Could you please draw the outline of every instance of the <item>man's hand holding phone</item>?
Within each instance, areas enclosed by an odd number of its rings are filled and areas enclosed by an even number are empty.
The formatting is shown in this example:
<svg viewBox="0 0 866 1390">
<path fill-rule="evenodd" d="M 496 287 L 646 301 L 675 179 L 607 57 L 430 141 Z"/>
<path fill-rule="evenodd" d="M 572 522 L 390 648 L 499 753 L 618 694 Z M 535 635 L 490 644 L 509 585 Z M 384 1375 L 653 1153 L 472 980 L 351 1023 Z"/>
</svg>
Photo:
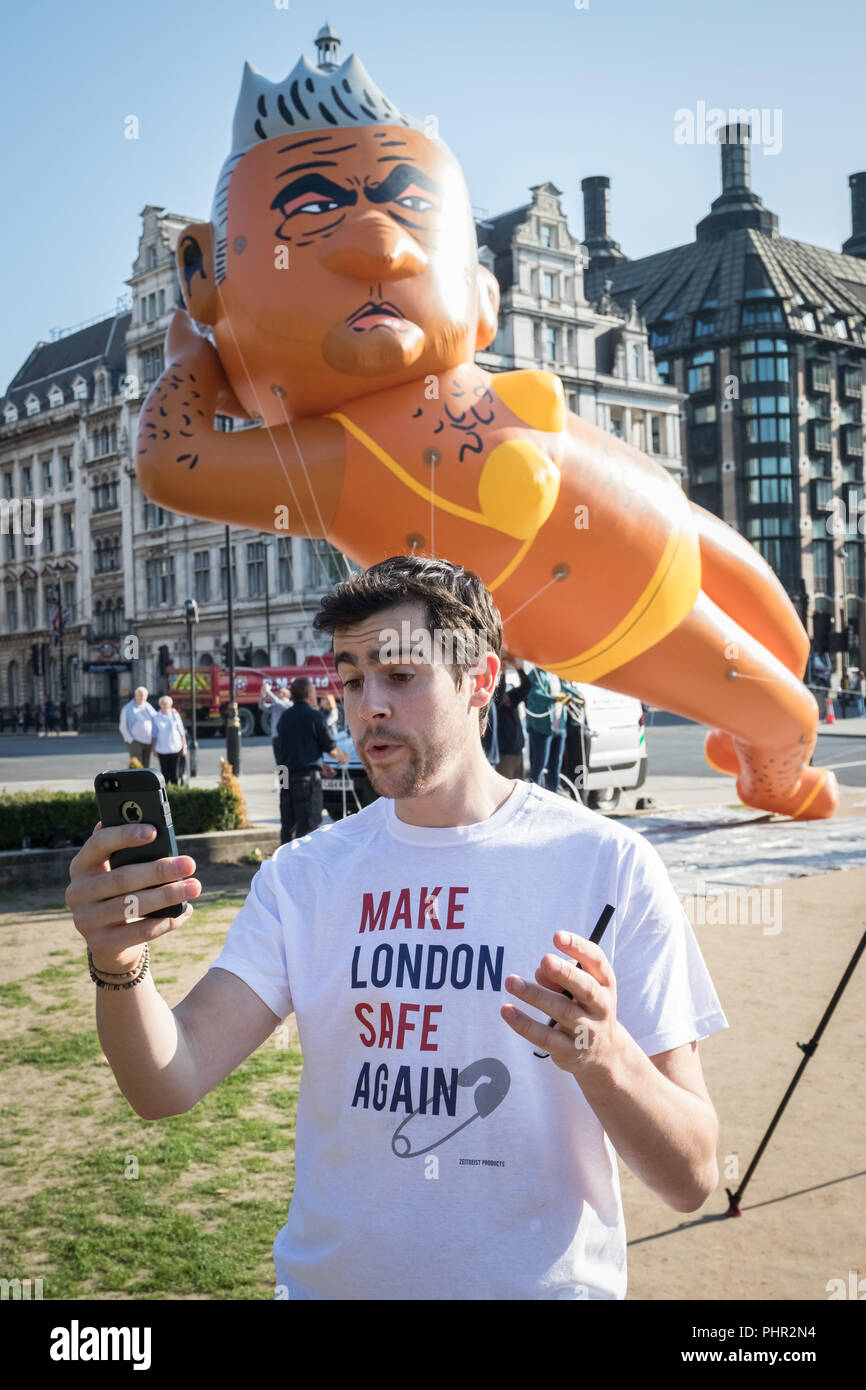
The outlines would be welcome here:
<svg viewBox="0 0 866 1390">
<path fill-rule="evenodd" d="M 108 857 L 119 850 L 145 845 L 156 837 L 156 827 L 146 824 L 131 824 L 105 828 L 99 820 L 91 836 L 70 864 L 70 883 L 65 896 L 76 930 L 84 937 L 97 970 L 107 974 L 119 973 L 136 966 L 144 942 L 151 942 L 187 921 L 193 912 L 191 900 L 202 892 L 199 880 L 189 877 L 195 869 L 195 862 L 188 854 L 111 868 Z M 144 915 L 185 901 L 184 911 L 180 916 L 150 917 Z"/>
</svg>

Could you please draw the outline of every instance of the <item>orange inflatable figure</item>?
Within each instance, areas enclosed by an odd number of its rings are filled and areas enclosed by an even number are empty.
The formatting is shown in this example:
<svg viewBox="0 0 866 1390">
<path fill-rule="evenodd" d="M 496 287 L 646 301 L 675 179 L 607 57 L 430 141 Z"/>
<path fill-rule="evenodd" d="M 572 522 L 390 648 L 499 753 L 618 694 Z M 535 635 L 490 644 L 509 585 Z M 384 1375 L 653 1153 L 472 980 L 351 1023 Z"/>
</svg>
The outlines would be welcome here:
<svg viewBox="0 0 866 1390">
<path fill-rule="evenodd" d="M 716 769 L 736 777 L 739 796 L 749 806 L 804 819 L 832 816 L 839 799 L 834 773 L 810 766 L 819 709 L 802 682 L 809 641 L 780 583 L 753 547 L 713 515 L 691 504 L 665 470 L 635 449 L 568 412 L 559 379 L 546 371 L 486 372 L 473 361 L 496 333 L 499 297 L 496 279 L 479 263 L 469 197 L 459 165 L 437 134 L 393 106 L 354 55 L 340 66 L 317 67 L 302 58 L 283 83 L 270 83 L 247 64 L 234 122 L 232 150 L 220 175 L 210 222 L 186 227 L 176 249 L 186 312 L 176 312 L 166 341 L 166 370 L 142 406 L 136 470 L 145 495 L 176 512 L 271 532 L 326 538 L 362 567 L 399 552 L 434 553 L 479 572 L 500 606 L 508 648 L 568 680 L 598 683 L 709 725 L 705 755 Z M 260 428 L 230 432 L 214 430 L 214 412 L 255 420 Z"/>
</svg>

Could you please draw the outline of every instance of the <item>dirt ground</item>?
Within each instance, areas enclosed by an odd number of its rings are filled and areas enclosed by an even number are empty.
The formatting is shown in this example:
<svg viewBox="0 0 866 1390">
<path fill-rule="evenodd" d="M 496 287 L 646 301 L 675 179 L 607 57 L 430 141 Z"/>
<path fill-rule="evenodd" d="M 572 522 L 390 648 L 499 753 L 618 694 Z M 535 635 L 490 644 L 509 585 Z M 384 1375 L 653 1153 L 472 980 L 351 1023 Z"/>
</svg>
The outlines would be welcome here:
<svg viewBox="0 0 866 1390">
<path fill-rule="evenodd" d="M 746 1189 L 740 1218 L 727 1218 L 726 1186 L 735 1192 L 804 1054 L 795 1044 L 810 1041 L 861 937 L 866 917 L 866 868 L 789 880 L 777 886 L 781 891 L 781 931 L 765 934 L 760 925 L 695 925 L 696 934 L 730 1026 L 699 1044 L 704 1074 L 720 1120 L 719 1189 L 700 1211 L 685 1215 L 666 1207 L 620 1162 L 628 1240 L 630 1300 L 827 1300 L 829 1280 L 866 1277 L 866 1074 L 866 959 L 861 959 Z"/>
</svg>

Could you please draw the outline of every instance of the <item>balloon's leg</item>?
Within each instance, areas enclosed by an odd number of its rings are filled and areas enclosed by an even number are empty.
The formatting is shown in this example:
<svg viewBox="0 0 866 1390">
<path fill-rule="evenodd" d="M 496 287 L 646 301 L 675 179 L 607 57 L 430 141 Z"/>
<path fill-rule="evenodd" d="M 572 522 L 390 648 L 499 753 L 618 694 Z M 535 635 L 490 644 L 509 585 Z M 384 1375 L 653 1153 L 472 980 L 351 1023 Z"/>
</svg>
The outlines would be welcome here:
<svg viewBox="0 0 866 1390">
<path fill-rule="evenodd" d="M 708 758 L 717 769 L 737 777 L 737 795 L 750 807 L 802 819 L 831 817 L 838 806 L 838 784 L 832 771 L 808 766 L 817 739 L 818 705 L 794 673 L 701 591 L 690 614 L 671 634 L 639 657 L 603 677 L 603 685 L 711 726 L 707 741 Z"/>
</svg>

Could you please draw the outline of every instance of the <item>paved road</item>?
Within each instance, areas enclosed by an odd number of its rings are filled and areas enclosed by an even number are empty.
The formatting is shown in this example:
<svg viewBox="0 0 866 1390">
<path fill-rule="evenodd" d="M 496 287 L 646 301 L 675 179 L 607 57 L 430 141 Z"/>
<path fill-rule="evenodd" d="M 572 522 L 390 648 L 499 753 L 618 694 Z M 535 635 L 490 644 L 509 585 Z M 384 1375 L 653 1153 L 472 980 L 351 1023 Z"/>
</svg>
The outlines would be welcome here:
<svg viewBox="0 0 866 1390">
<path fill-rule="evenodd" d="M 125 766 L 127 760 L 120 739 L 112 734 L 26 736 L 0 735 L 0 787 L 32 783 L 65 785 L 85 781 L 91 784 L 98 771 Z M 683 722 L 648 726 L 649 776 L 642 793 L 655 796 L 651 783 L 660 779 L 697 779 L 712 787 L 724 782 L 732 792 L 732 782 L 713 773 L 703 758 L 704 726 Z M 841 783 L 853 787 L 866 787 L 866 736 L 846 732 L 844 721 L 820 733 L 813 761 L 818 766 L 834 768 Z M 242 741 L 241 776 L 268 774 L 273 766 L 270 738 L 259 736 Z M 225 742 L 219 738 L 204 738 L 199 741 L 198 760 L 199 774 L 203 779 L 219 778 L 219 758 L 225 755 Z M 851 721 L 852 726 L 866 725 L 866 720 Z"/>
</svg>

